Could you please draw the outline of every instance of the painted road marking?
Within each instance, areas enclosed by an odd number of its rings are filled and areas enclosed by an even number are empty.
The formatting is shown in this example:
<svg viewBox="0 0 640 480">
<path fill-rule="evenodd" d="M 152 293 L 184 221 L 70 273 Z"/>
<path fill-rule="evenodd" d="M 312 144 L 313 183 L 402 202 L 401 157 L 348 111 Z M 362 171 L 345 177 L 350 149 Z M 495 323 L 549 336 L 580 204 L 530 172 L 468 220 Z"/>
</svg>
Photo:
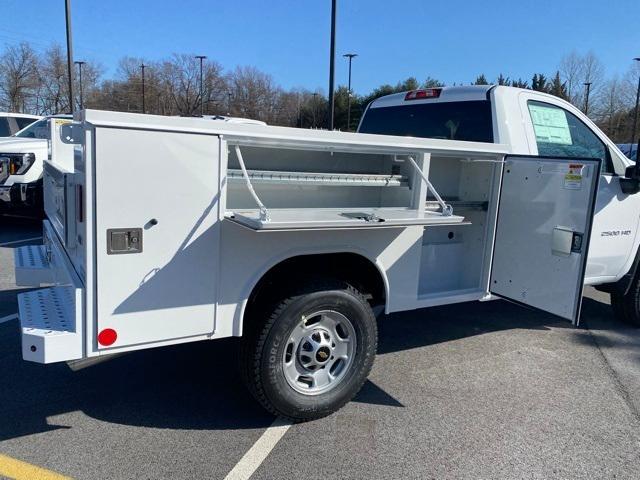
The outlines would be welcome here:
<svg viewBox="0 0 640 480">
<path fill-rule="evenodd" d="M 38 240 L 42 239 L 42 236 L 37 236 L 39 237 L 35 237 L 24 239 L 6 242 L 4 243 L 0 243 L 0 247 L 10 246 L 10 245 L 32 241 Z"/>
<path fill-rule="evenodd" d="M 34 479 L 41 480 L 68 480 L 71 478 L 43 468 L 0 454 L 0 476 L 6 477 L 17 480 L 30 480 Z"/>
<path fill-rule="evenodd" d="M 250 449 L 245 454 L 225 478 L 225 480 L 248 480 L 262 463 L 291 426 L 291 422 L 278 416 L 274 421 Z"/>
<path fill-rule="evenodd" d="M 2 317 L 0 317 L 0 324 L 13 320 L 18 318 L 18 315 L 14 313 L 14 314 L 9 315 Z"/>
</svg>

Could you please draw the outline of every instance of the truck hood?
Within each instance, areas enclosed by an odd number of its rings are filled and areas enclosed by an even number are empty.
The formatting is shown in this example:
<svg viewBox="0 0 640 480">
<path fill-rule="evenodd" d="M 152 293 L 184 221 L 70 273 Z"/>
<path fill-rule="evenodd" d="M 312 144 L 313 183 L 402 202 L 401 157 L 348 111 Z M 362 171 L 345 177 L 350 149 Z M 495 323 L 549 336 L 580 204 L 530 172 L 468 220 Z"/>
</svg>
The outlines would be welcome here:
<svg viewBox="0 0 640 480">
<path fill-rule="evenodd" d="M 0 139 L 0 153 L 20 153 L 24 152 L 26 153 L 44 149 L 45 151 L 48 147 L 48 141 L 44 139 L 22 138 L 11 137 Z"/>
</svg>

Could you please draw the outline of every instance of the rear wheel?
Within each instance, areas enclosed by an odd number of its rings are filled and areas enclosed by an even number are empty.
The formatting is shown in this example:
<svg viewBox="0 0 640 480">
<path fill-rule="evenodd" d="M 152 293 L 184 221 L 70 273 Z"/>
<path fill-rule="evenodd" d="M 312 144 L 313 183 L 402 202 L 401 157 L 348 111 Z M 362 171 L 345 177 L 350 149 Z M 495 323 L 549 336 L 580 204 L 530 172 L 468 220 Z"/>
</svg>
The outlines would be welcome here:
<svg viewBox="0 0 640 480">
<path fill-rule="evenodd" d="M 638 275 L 636 275 L 631 284 L 627 293 L 623 295 L 619 293 L 611 293 L 611 303 L 614 314 L 620 321 L 640 327 L 640 280 Z"/>
<path fill-rule="evenodd" d="M 249 389 L 260 403 L 270 412 L 297 421 L 318 418 L 329 414 L 339 409 L 359 391 L 371 370 L 377 346 L 377 330 L 375 318 L 369 305 L 361 293 L 348 284 L 338 281 L 320 281 L 303 288 L 281 300 L 269 313 L 262 312 L 268 320 L 261 322 L 256 314 L 243 342 L 242 357 L 245 380 Z"/>
</svg>

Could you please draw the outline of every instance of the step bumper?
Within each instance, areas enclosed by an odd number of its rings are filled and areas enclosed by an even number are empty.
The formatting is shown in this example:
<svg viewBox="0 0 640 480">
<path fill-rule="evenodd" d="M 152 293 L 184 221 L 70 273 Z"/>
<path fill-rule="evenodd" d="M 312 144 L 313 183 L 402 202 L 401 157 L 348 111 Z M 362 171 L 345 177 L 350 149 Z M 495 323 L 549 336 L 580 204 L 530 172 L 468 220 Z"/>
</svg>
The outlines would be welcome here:
<svg viewBox="0 0 640 480">
<path fill-rule="evenodd" d="M 51 363 L 81 359 L 84 355 L 84 286 L 75 271 L 63 247 L 48 221 L 44 221 L 44 245 L 31 245 L 16 249 L 14 256 L 16 276 L 16 283 L 21 286 L 40 287 L 46 285 L 48 287 L 19 294 L 18 302 L 22 336 L 22 353 L 25 360 L 40 363 Z"/>
<path fill-rule="evenodd" d="M 19 313 L 22 332 L 22 353 L 25 360 L 40 363 L 51 363 L 82 358 L 82 341 L 78 327 L 81 323 L 80 309 L 76 308 L 82 303 L 81 289 L 70 286 L 56 286 L 24 293 L 18 295 Z"/>
</svg>

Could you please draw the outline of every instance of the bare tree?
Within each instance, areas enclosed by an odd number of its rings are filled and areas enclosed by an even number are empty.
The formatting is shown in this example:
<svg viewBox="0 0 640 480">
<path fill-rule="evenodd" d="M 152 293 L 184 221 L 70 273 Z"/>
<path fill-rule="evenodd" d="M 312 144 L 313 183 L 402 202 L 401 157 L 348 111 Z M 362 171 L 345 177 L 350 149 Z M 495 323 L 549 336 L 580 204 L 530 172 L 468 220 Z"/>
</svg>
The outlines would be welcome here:
<svg viewBox="0 0 640 480">
<path fill-rule="evenodd" d="M 568 100 L 579 108 L 583 108 L 585 101 L 585 83 L 590 83 L 590 99 L 589 103 L 597 104 L 600 91 L 604 84 L 604 67 L 602 63 L 592 51 L 582 55 L 574 51 L 569 54 L 564 56 L 560 63 L 559 70 L 563 84 L 565 84 Z"/>
<path fill-rule="evenodd" d="M 582 80 L 582 58 L 576 51 L 572 51 L 561 59 L 559 69 L 562 80 L 565 84 L 568 97 L 571 102 L 575 104 L 576 96 L 581 94 L 581 86 L 579 90 L 578 86 Z"/>
<path fill-rule="evenodd" d="M 27 102 L 38 103 L 34 93 L 37 81 L 37 57 L 34 51 L 29 44 L 24 42 L 17 45 L 11 45 L 6 47 L 4 52 L 0 57 L 0 87 L 1 99 L 7 109 L 11 111 L 19 111 L 28 110 L 27 106 Z"/>
<path fill-rule="evenodd" d="M 272 124 L 277 118 L 277 101 L 278 97 L 281 92 L 280 88 L 276 86 L 271 76 L 260 71 L 254 67 L 238 67 L 228 78 L 229 90 L 234 101 L 232 114 L 244 117 L 262 120 Z"/>
<path fill-rule="evenodd" d="M 619 136 L 620 130 L 623 126 L 624 117 L 623 110 L 625 105 L 624 101 L 622 85 L 618 77 L 614 77 L 607 81 L 601 91 L 600 100 L 596 108 L 596 114 L 600 127 L 612 138 Z"/>
</svg>

